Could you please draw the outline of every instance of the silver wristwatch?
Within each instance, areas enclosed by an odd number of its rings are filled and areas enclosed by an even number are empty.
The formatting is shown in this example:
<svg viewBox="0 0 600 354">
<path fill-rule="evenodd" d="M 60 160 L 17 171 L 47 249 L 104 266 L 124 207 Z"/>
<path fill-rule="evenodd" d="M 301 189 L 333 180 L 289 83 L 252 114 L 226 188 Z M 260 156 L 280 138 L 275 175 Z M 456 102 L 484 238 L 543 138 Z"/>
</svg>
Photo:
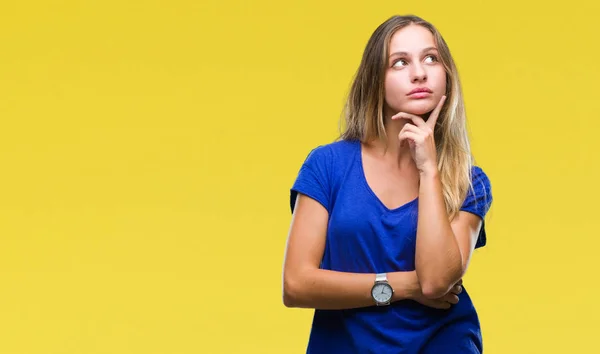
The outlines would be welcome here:
<svg viewBox="0 0 600 354">
<path fill-rule="evenodd" d="M 374 301 L 377 306 L 381 306 L 390 305 L 391 301 L 394 290 L 388 282 L 386 273 L 380 273 L 376 275 L 374 284 L 371 290 L 371 295 Z"/>
</svg>

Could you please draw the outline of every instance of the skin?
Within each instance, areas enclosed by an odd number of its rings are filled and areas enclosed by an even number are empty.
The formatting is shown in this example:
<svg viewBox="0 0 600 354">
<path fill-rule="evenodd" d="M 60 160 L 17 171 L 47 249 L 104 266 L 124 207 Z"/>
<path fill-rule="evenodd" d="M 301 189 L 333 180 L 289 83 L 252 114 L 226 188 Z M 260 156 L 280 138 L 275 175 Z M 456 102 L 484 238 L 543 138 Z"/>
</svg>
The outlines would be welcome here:
<svg viewBox="0 0 600 354">
<path fill-rule="evenodd" d="M 439 61 L 439 56 L 433 36 L 428 30 L 420 26 L 412 25 L 395 32 L 390 41 L 390 53 L 387 72 L 385 78 L 385 115 L 387 119 L 401 111 L 421 116 L 429 115 L 446 92 L 446 75 L 444 67 Z M 428 87 L 432 92 L 430 96 L 425 98 L 416 98 L 407 94 L 416 87 Z M 390 121 L 385 122 L 389 125 Z"/>
<path fill-rule="evenodd" d="M 482 222 L 478 216 L 462 211 L 451 223 L 446 213 L 437 163 L 437 155 L 434 138 L 434 132 L 441 108 L 445 102 L 446 82 L 445 69 L 439 61 L 434 38 L 430 31 L 421 26 L 411 25 L 400 30 L 393 35 L 390 44 L 390 61 L 385 80 L 387 113 L 385 122 L 392 149 L 384 150 L 375 142 L 371 147 L 371 151 L 382 161 L 395 169 L 398 176 L 409 176 L 403 180 L 418 181 L 417 185 L 396 188 L 391 199 L 403 195 L 412 195 L 416 189 L 419 199 L 419 211 L 416 248 L 416 270 L 423 293 L 428 297 L 440 296 L 448 292 L 456 282 L 460 280 L 465 273 L 473 251 Z M 409 94 L 416 87 L 427 87 L 432 93 L 421 99 Z"/>
<path fill-rule="evenodd" d="M 396 32 L 391 38 L 389 64 L 385 80 L 385 122 L 388 139 L 387 149 L 378 141 L 363 144 L 362 149 L 364 170 L 368 183 L 380 200 L 391 209 L 419 197 L 419 213 L 417 231 L 416 272 L 388 272 L 388 280 L 394 289 L 392 301 L 411 299 L 431 307 L 445 309 L 458 302 L 458 295 L 462 290 L 461 279 L 465 272 L 482 222 L 477 216 L 463 212 L 450 224 L 446 213 L 436 161 L 436 152 L 433 131 L 445 98 L 445 72 L 443 66 L 431 57 L 436 53 L 434 39 L 430 32 L 423 27 L 411 25 Z M 288 307 L 339 309 L 374 306 L 370 292 L 376 274 L 351 273 L 318 269 L 324 251 L 328 217 L 327 210 L 316 201 L 303 195 L 298 195 L 288 237 L 283 270 L 283 302 Z M 433 92 L 428 97 L 421 99 L 406 95 L 414 88 L 425 85 Z"/>
</svg>

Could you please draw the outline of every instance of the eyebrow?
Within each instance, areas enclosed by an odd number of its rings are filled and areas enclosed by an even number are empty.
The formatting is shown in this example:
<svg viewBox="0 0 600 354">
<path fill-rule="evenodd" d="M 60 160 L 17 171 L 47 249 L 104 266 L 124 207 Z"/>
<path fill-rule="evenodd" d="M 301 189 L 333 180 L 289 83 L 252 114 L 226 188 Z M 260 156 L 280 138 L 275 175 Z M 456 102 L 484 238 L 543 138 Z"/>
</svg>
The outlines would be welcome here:
<svg viewBox="0 0 600 354">
<path fill-rule="evenodd" d="M 409 54 L 406 52 L 400 51 L 402 52 L 395 52 L 391 54 L 390 53 L 390 57 L 395 56 L 406 56 Z M 437 48 L 433 47 L 428 47 L 424 49 L 420 52 L 423 53 L 432 50 L 436 50 L 437 52 Z"/>
</svg>

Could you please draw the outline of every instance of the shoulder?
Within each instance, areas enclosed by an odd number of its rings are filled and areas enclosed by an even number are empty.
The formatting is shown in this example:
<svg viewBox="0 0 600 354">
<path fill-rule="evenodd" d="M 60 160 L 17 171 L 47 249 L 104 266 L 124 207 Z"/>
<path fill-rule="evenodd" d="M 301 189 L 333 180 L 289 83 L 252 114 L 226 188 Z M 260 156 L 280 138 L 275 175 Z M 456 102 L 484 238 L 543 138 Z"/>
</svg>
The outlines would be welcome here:
<svg viewBox="0 0 600 354">
<path fill-rule="evenodd" d="M 328 211 L 330 211 L 335 199 L 343 174 L 350 162 L 356 155 L 357 147 L 360 147 L 360 142 L 341 140 L 312 148 L 301 167 L 297 177 L 291 189 L 290 204 L 293 213 L 296 198 L 299 192 L 319 201 Z"/>
<path fill-rule="evenodd" d="M 480 177 L 487 178 L 487 175 L 483 168 L 476 164 L 472 166 L 471 171 L 472 175 L 475 177 Z"/>
<path fill-rule="evenodd" d="M 469 212 L 478 216 L 483 220 L 483 222 L 475 248 L 479 248 L 487 244 L 487 234 L 485 228 L 485 218 L 491 207 L 493 199 L 490 180 L 487 174 L 480 166 L 474 165 L 471 170 L 471 176 L 472 188 L 469 188 L 467 195 L 461 209 L 463 211 Z"/>
<path fill-rule="evenodd" d="M 491 184 L 488 176 L 480 166 L 472 166 L 471 179 L 472 186 L 469 187 L 461 210 L 472 212 L 484 218 L 491 205 L 493 200 Z"/>
<path fill-rule="evenodd" d="M 349 140 L 339 140 L 337 141 L 320 145 L 314 148 L 313 148 L 312 152 L 319 154 L 326 154 L 335 155 L 346 154 L 352 152 L 356 150 L 360 143 L 359 141 Z"/>
<path fill-rule="evenodd" d="M 475 190 L 479 189 L 485 191 L 486 194 L 491 194 L 491 183 L 490 179 L 485 171 L 479 165 L 474 165 L 471 170 L 471 181 Z"/>
<path fill-rule="evenodd" d="M 359 146 L 360 142 L 356 141 L 342 140 L 337 141 L 325 144 L 319 145 L 311 149 L 306 158 L 305 164 L 316 164 L 322 166 L 336 164 L 341 162 L 346 158 L 353 156 Z"/>
</svg>

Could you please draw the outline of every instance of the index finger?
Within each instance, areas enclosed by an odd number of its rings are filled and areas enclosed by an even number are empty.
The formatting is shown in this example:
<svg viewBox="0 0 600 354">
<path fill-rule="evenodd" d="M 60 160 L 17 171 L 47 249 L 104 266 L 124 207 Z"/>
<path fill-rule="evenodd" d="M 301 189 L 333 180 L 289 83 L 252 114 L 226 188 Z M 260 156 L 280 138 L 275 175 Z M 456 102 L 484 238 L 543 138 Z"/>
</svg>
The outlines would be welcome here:
<svg viewBox="0 0 600 354">
<path fill-rule="evenodd" d="M 439 114 L 447 97 L 445 96 L 447 95 L 443 95 L 435 109 L 434 109 L 430 115 L 428 121 L 427 119 L 427 124 L 429 124 L 431 129 L 433 130 L 435 128 Z"/>
</svg>

